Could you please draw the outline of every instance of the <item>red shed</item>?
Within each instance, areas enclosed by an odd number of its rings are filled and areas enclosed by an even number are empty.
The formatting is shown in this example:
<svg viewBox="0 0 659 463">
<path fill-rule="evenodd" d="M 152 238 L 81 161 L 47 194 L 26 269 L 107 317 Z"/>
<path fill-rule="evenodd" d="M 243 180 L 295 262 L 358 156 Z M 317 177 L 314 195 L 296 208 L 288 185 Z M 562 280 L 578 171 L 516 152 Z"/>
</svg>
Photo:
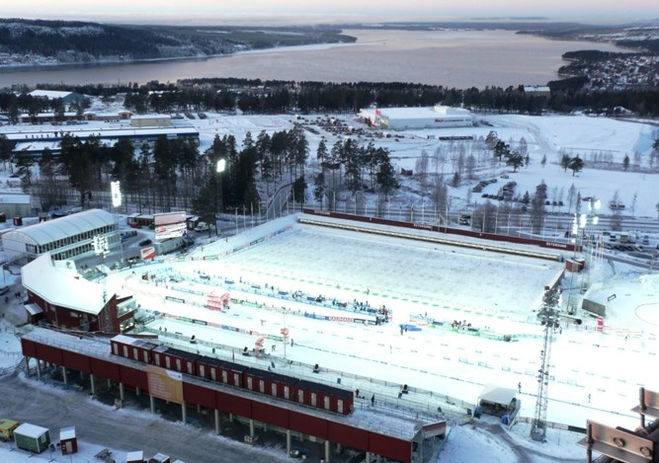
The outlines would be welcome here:
<svg viewBox="0 0 659 463">
<path fill-rule="evenodd" d="M 112 353 L 120 356 L 145 363 L 151 363 L 151 352 L 157 345 L 154 343 L 124 335 L 117 335 L 111 339 Z"/>
<path fill-rule="evenodd" d="M 198 360 L 198 376 L 218 382 L 238 387 L 243 387 L 243 373 L 246 367 L 233 363 L 210 357 L 203 357 Z"/>
<path fill-rule="evenodd" d="M 202 358 L 200 355 L 177 349 L 172 348 L 168 348 L 162 352 L 162 356 L 164 359 L 164 367 L 168 369 L 173 370 L 191 375 L 195 375 L 197 370 L 197 361 Z"/>
<path fill-rule="evenodd" d="M 62 454 L 64 455 L 77 453 L 78 449 L 77 442 L 75 427 L 68 427 L 60 429 L 60 446 Z"/>
<path fill-rule="evenodd" d="M 295 400 L 296 392 L 296 384 L 300 381 L 296 378 L 267 371 L 256 369 L 250 369 L 245 372 L 245 381 L 249 390 L 249 378 L 253 378 L 252 383 L 256 391 L 261 393 L 288 400 Z"/>
<path fill-rule="evenodd" d="M 301 379 L 297 384 L 297 402 L 302 403 L 317 408 L 327 410 L 346 415 L 351 413 L 353 401 L 353 392 L 342 389 Z"/>
</svg>

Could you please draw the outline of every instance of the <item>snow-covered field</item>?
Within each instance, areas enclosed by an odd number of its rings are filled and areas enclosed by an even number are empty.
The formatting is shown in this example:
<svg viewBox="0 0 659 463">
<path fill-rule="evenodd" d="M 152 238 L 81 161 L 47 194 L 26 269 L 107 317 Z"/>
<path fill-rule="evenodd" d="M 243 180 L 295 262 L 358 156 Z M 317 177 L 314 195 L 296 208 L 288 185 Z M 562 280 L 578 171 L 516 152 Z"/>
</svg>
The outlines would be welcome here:
<svg viewBox="0 0 659 463">
<path fill-rule="evenodd" d="M 194 261 L 178 262 L 171 260 L 134 269 L 135 275 L 116 274 L 111 281 L 135 293 L 143 308 L 205 321 L 216 326 L 206 326 L 168 318 L 157 318 L 149 328 L 178 334 L 179 340 L 163 339 L 185 346 L 192 335 L 229 348 L 217 354 L 229 359 L 246 346 L 251 349 L 258 337 L 266 337 L 264 346 L 271 357 L 251 361 L 265 369 L 274 358 L 278 370 L 290 369 L 293 375 L 310 376 L 310 365 L 318 363 L 330 371 L 327 380 L 334 383 L 336 372 L 344 373 L 343 385 L 396 400 L 397 385 L 404 384 L 473 404 L 486 384 L 515 388 L 521 383 L 522 416 L 533 416 L 541 343 L 541 328 L 531 311 L 559 264 L 370 235 L 295 225 L 294 229 L 233 254 L 221 255 L 227 250 L 290 225 L 291 217 L 254 228 L 247 237 L 236 236 L 196 250 Z M 596 333 L 594 319 L 579 327 L 563 323 L 552 348 L 549 421 L 584 427 L 587 418 L 633 427 L 637 420 L 628 410 L 636 402 L 638 386 L 654 384 L 653 371 L 638 366 L 651 364 L 657 352 L 656 332 L 620 329 L 643 326 L 636 313 L 620 311 L 615 328 Z M 369 301 L 373 306 L 384 304 L 394 310 L 394 322 L 377 327 L 317 320 L 298 315 L 288 299 L 270 300 L 269 305 L 280 310 L 234 304 L 225 312 L 215 312 L 165 299 L 165 294 L 187 299 L 186 292 L 172 293 L 175 284 L 167 281 L 170 273 L 196 279 L 196 290 L 206 283 L 208 292 L 231 288 L 224 279 L 243 280 L 290 292 L 297 291 L 345 300 Z M 485 333 L 514 335 L 516 342 L 492 340 L 462 330 L 454 332 L 446 326 L 432 329 L 421 324 L 421 330 L 401 333 L 398 325 L 426 317 L 444 321 L 465 320 Z M 284 350 L 281 342 L 273 340 L 286 325 L 296 345 L 287 347 L 286 358 L 307 366 L 300 367 L 283 363 Z M 414 399 L 430 408 L 433 401 L 424 395 Z M 141 271 L 157 277 L 149 283 L 139 278 Z M 211 347 L 197 344 L 194 348 L 210 355 Z M 202 256 L 221 256 L 218 260 L 199 261 Z M 211 281 L 201 280 L 195 271 L 208 275 Z M 612 300 L 611 307 L 614 312 L 619 304 Z M 386 381 L 394 387 L 380 386 Z"/>
</svg>

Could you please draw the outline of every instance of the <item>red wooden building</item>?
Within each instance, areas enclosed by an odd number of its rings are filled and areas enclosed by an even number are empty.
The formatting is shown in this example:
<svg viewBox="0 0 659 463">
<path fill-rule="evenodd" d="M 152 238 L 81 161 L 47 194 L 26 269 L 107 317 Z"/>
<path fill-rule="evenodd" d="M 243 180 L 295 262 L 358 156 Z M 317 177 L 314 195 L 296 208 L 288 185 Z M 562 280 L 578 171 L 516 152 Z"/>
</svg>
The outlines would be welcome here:
<svg viewBox="0 0 659 463">
<path fill-rule="evenodd" d="M 132 296 L 120 296 L 110 292 L 104 284 L 86 280 L 77 272 L 70 261 L 53 261 L 49 254 L 43 254 L 22 268 L 22 283 L 27 291 L 30 319 L 34 319 L 35 306 L 41 309 L 44 318 L 54 327 L 87 331 L 97 331 L 116 333 L 124 331 L 132 327 L 135 308 Z"/>
<path fill-rule="evenodd" d="M 182 364 L 182 380 L 175 385 L 182 390 L 181 413 L 185 421 L 187 407 L 196 406 L 215 411 L 216 432 L 219 432 L 219 412 L 247 420 L 250 426 L 250 438 L 254 438 L 256 422 L 279 428 L 286 436 L 287 451 L 291 449 L 291 432 L 325 441 L 325 461 L 330 461 L 330 443 L 367 452 L 367 461 L 376 454 L 398 462 L 413 463 L 424 461 L 423 450 L 423 439 L 433 439 L 439 435 L 445 436 L 447 429 L 446 422 L 414 417 L 395 416 L 391 413 L 384 414 L 376 408 L 359 409 L 349 415 L 336 414 L 270 396 L 216 383 L 185 373 L 185 368 Z M 40 328 L 36 328 L 21 339 L 23 353 L 26 357 L 29 375 L 30 358 L 37 359 L 37 371 L 39 375 L 41 362 L 47 362 L 68 369 L 88 374 L 93 388 L 95 379 L 102 378 L 117 383 L 122 395 L 126 389 L 138 389 L 150 394 L 153 412 L 156 391 L 149 391 L 150 379 L 147 372 L 147 364 L 112 354 L 110 345 L 107 339 L 80 338 Z M 139 359 L 141 351 L 137 348 L 136 352 Z M 428 434 L 423 429 L 433 429 Z M 274 379 L 270 385 L 277 384 Z M 315 400 L 324 400 L 321 396 Z"/>
</svg>

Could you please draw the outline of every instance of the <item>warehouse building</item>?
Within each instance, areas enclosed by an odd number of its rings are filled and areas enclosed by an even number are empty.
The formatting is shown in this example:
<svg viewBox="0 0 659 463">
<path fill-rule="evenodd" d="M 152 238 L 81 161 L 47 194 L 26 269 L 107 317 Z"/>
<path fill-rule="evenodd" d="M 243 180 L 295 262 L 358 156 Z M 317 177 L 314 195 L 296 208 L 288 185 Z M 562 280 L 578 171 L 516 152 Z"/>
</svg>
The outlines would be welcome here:
<svg viewBox="0 0 659 463">
<path fill-rule="evenodd" d="M 110 249 L 120 245 L 120 236 L 118 232 L 118 225 L 114 216 L 108 212 L 98 209 L 89 210 L 7 232 L 2 237 L 3 248 L 8 259 L 16 259 L 24 256 L 29 260 L 33 259 L 42 254 L 49 252 L 55 260 L 67 259 L 84 254 L 93 252 L 92 238 L 99 236 L 107 238 Z"/>
<path fill-rule="evenodd" d="M 29 95 L 36 98 L 41 98 L 51 100 L 61 99 L 63 104 L 68 105 L 72 103 L 76 103 L 84 99 L 86 97 L 80 93 L 65 91 L 57 91 L 51 90 L 37 89 L 30 92 L 29 91 Z"/>
<path fill-rule="evenodd" d="M 370 108 L 360 110 L 359 117 L 363 122 L 372 127 L 383 129 L 397 130 L 456 127 L 469 127 L 473 126 L 473 117 L 470 111 L 462 108 L 454 108 L 446 106 L 437 105 L 432 107 L 396 108 Z"/>
</svg>

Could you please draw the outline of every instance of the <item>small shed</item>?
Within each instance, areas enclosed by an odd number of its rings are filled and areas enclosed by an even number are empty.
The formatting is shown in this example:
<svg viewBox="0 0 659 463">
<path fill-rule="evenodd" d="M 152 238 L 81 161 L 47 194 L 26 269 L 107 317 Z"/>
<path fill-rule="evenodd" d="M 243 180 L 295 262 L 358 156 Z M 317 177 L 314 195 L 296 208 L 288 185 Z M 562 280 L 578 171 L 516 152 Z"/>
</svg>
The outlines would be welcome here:
<svg viewBox="0 0 659 463">
<path fill-rule="evenodd" d="M 144 463 L 144 458 L 143 451 L 131 451 L 126 454 L 126 463 Z"/>
<path fill-rule="evenodd" d="M 27 423 L 23 423 L 14 430 L 14 438 L 18 448 L 35 453 L 40 453 L 47 448 L 51 441 L 50 440 L 49 429 Z"/>
<path fill-rule="evenodd" d="M 77 453 L 78 450 L 76 432 L 75 427 L 68 427 L 60 429 L 60 445 L 61 451 L 63 455 Z"/>
<path fill-rule="evenodd" d="M 24 304 L 25 309 L 27 313 L 28 319 L 28 323 L 35 324 L 44 317 L 44 313 L 41 307 L 35 303 Z"/>
<path fill-rule="evenodd" d="M 517 393 L 514 389 L 495 386 L 485 386 L 478 399 L 478 405 L 484 414 L 502 417 L 507 414 L 509 422 L 512 422 L 520 408 L 520 401 L 516 398 Z"/>
<path fill-rule="evenodd" d="M 19 422 L 10 419 L 4 418 L 0 418 L 0 440 L 7 441 L 12 439 L 14 430 L 19 426 Z"/>
<path fill-rule="evenodd" d="M 170 457 L 161 453 L 158 453 L 152 457 L 149 461 L 149 463 L 169 463 L 171 462 Z"/>
</svg>

